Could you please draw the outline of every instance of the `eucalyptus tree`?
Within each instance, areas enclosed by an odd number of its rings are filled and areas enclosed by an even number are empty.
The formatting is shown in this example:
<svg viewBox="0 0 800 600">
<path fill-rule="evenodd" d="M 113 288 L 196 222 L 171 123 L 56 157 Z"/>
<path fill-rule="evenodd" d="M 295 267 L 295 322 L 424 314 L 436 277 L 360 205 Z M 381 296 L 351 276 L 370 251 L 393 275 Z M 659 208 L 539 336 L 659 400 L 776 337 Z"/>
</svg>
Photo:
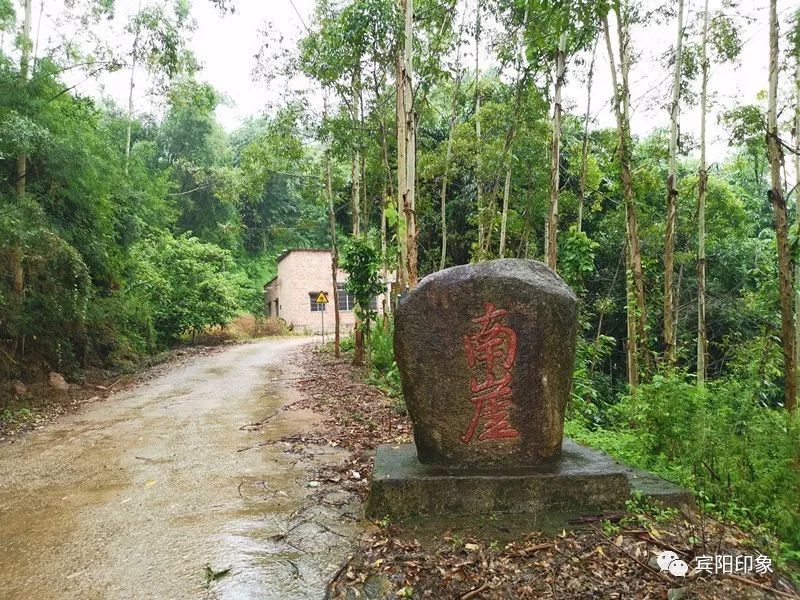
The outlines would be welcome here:
<svg viewBox="0 0 800 600">
<path fill-rule="evenodd" d="M 440 271 L 445 268 L 447 257 L 447 235 L 448 231 L 447 214 L 447 193 L 450 174 L 450 167 L 453 149 L 453 142 L 457 116 L 459 95 L 463 76 L 461 65 L 461 44 L 464 27 L 464 21 L 462 20 L 457 39 L 456 55 L 452 78 L 453 89 L 451 102 L 448 134 L 444 167 L 442 176 L 440 198 L 441 252 L 439 266 Z"/>
<path fill-rule="evenodd" d="M 771 187 L 768 194 L 773 208 L 778 257 L 778 276 L 781 319 L 781 335 L 784 363 L 784 386 L 785 408 L 790 412 L 796 409 L 797 381 L 795 350 L 795 327 L 792 292 L 792 273 L 786 201 L 783 192 L 781 169 L 783 161 L 782 142 L 779 136 L 777 114 L 779 67 L 779 26 L 777 8 L 777 0 L 769 0 L 769 73 L 767 127 L 766 133 Z"/>
<path fill-rule="evenodd" d="M 512 81 L 509 87 L 510 107 L 506 111 L 508 123 L 503 138 L 501 162 L 503 166 L 497 176 L 504 173 L 498 256 L 505 256 L 507 245 L 507 229 L 513 166 L 515 159 L 513 149 L 521 118 L 520 114 L 524 98 L 531 80 L 531 73 L 527 57 L 527 31 L 529 24 L 530 7 L 527 2 L 521 7 L 518 2 L 501 2 L 494 6 L 503 30 L 503 39 L 495 44 L 495 51 L 501 65 L 501 72 L 510 70 Z M 491 194 L 487 229 L 484 235 L 485 247 L 481 250 L 484 256 L 489 255 L 491 250 L 494 216 L 496 209 L 496 191 L 499 186 L 495 185 Z"/>
<path fill-rule="evenodd" d="M 702 33 L 702 75 L 700 109 L 701 118 L 700 133 L 700 156 L 698 170 L 699 177 L 697 210 L 698 228 L 697 272 L 698 290 L 697 352 L 696 357 L 696 375 L 698 386 L 704 386 L 706 374 L 706 361 L 708 349 L 706 322 L 706 201 L 707 182 L 708 178 L 706 151 L 707 132 L 706 127 L 709 68 L 708 47 L 708 0 L 704 1 Z"/>
<path fill-rule="evenodd" d="M 582 232 L 583 226 L 583 215 L 586 199 L 589 141 L 589 127 L 591 119 L 591 111 L 592 91 L 596 58 L 597 46 L 600 39 L 600 34 L 598 30 L 593 44 L 591 56 L 586 82 L 587 97 L 581 151 L 581 162 L 579 178 L 579 200 L 576 227 L 578 233 Z"/>
<path fill-rule="evenodd" d="M 795 228 L 800 232 L 800 210 L 798 210 L 800 194 L 800 9 L 794 14 L 794 25 L 789 37 L 789 53 L 794 56 L 794 184 L 793 190 L 795 201 Z M 800 355 L 800 314 L 800 288 L 797 284 L 800 279 L 800 262 L 796 261 L 794 271 L 795 290 L 794 295 L 795 333 L 795 361 Z"/>
<path fill-rule="evenodd" d="M 545 258 L 554 268 L 557 245 L 553 238 L 557 235 L 558 194 L 560 186 L 560 161 L 562 108 L 561 98 L 569 56 L 585 49 L 590 45 L 597 32 L 597 8 L 595 3 L 582 0 L 559 3 L 548 0 L 496 0 L 488 3 L 487 7 L 500 25 L 501 39 L 492 44 L 502 71 L 511 73 L 509 122 L 504 136 L 501 174 L 505 175 L 500 223 L 500 248 L 498 254 L 503 257 L 507 250 L 507 223 L 515 148 L 514 144 L 521 120 L 520 112 L 526 95 L 532 93 L 542 79 L 554 80 L 550 144 L 550 208 L 546 222 Z M 494 192 L 490 192 L 487 200 L 479 205 L 479 214 L 485 214 L 479 222 L 478 258 L 490 255 L 497 202 Z M 477 132 L 479 150 L 486 141 Z M 478 177 L 479 196 L 484 182 Z M 480 115 L 476 114 L 476 128 L 480 126 Z"/>
<path fill-rule="evenodd" d="M 794 161 L 795 184 L 793 190 L 795 197 L 795 227 L 800 232 L 800 214 L 798 198 L 800 198 L 800 8 L 795 14 L 795 22 L 790 37 L 789 49 L 793 55 L 795 64 L 794 83 L 795 106 L 794 123 Z M 795 264 L 795 350 L 796 360 L 800 349 L 800 288 L 797 283 L 800 279 L 800 261 Z"/>
<path fill-rule="evenodd" d="M 677 211 L 677 151 L 681 88 L 682 54 L 684 31 L 684 0 L 677 0 L 677 38 L 674 51 L 673 80 L 672 99 L 669 107 L 670 121 L 669 148 L 669 166 L 666 184 L 667 189 L 664 255 L 663 336 L 665 348 L 664 353 L 665 362 L 669 365 L 674 365 L 676 358 L 676 332 L 673 277 L 674 269 L 675 234 Z"/>
<path fill-rule="evenodd" d="M 130 75 L 128 88 L 127 123 L 125 146 L 125 173 L 128 174 L 128 164 L 130 159 L 134 104 L 134 91 L 136 84 L 136 71 L 139 66 L 143 66 L 156 85 L 162 88 L 177 75 L 182 72 L 192 72 L 196 68 L 194 60 L 186 46 L 186 35 L 194 29 L 194 22 L 191 18 L 187 0 L 159 0 L 143 5 L 143 0 L 139 0 L 137 10 L 131 15 L 125 28 L 132 37 L 131 46 L 127 53 Z"/>
<path fill-rule="evenodd" d="M 627 0 L 614 0 L 611 4 L 611 10 L 616 14 L 617 32 L 620 68 L 618 77 L 607 13 L 602 18 L 614 92 L 613 102 L 619 138 L 618 155 L 625 207 L 627 248 L 626 255 L 626 285 L 627 359 L 628 383 L 632 391 L 638 387 L 640 376 L 639 358 L 641 354 L 648 365 L 649 357 L 647 338 L 647 315 L 639 229 L 635 194 L 633 189 L 630 122 L 630 92 L 629 77 L 631 61 L 630 51 L 630 27 L 633 15 Z"/>
<path fill-rule="evenodd" d="M 23 87 L 26 85 L 29 73 L 32 44 L 31 36 L 32 18 L 32 0 L 24 0 L 23 17 L 23 26 L 18 41 L 21 52 L 19 72 L 19 78 Z M 22 149 L 17 155 L 16 164 L 16 191 L 18 196 L 22 197 L 26 191 L 27 168 L 27 153 Z"/>
<path fill-rule="evenodd" d="M 742 43 L 733 18 L 723 10 L 718 11 L 710 20 L 708 0 L 705 0 L 702 18 L 701 49 L 700 137 L 700 152 L 698 170 L 697 227 L 697 268 L 698 302 L 696 375 L 698 385 L 702 386 L 706 378 L 708 346 L 706 320 L 706 197 L 708 185 L 707 144 L 708 85 L 712 59 L 716 62 L 734 61 L 741 51 Z M 709 48 L 709 37 L 711 37 L 711 48 Z"/>
<path fill-rule="evenodd" d="M 429 94 L 434 85 L 448 76 L 441 64 L 443 56 L 453 48 L 453 23 L 456 11 L 456 0 L 441 3 L 435 0 L 396 0 L 400 22 L 395 50 L 396 71 L 397 163 L 397 242 L 399 247 L 398 282 L 401 289 L 415 287 L 418 280 L 418 217 L 416 184 L 417 176 L 416 156 L 417 152 L 417 131 L 420 112 L 427 107 Z"/>
<path fill-rule="evenodd" d="M 414 0 L 398 0 L 403 22 L 402 44 L 398 43 L 396 54 L 396 105 L 397 127 L 397 170 L 398 218 L 399 227 L 398 240 L 401 251 L 401 263 L 399 267 L 399 281 L 401 288 L 416 286 L 418 274 L 417 269 L 416 161 L 416 119 L 413 92 L 413 34 Z"/>
<path fill-rule="evenodd" d="M 588 48 L 597 34 L 598 12 L 599 4 L 588 0 L 571 0 L 567 2 L 554 2 L 550 0 L 527 0 L 514 2 L 515 11 L 522 22 L 525 44 L 525 69 L 534 77 L 544 74 L 553 83 L 550 161 L 549 206 L 545 230 L 545 259 L 551 268 L 556 269 L 558 250 L 558 212 L 561 172 L 560 174 L 562 131 L 562 96 L 566 78 L 567 65 L 571 56 Z"/>
</svg>

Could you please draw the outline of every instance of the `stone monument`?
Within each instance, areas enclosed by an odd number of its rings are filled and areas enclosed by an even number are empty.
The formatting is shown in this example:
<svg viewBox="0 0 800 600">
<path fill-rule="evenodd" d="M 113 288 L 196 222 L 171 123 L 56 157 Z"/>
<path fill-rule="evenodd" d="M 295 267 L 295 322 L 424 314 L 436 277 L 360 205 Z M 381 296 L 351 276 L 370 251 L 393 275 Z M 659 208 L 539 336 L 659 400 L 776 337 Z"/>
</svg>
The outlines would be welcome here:
<svg viewBox="0 0 800 600">
<path fill-rule="evenodd" d="M 603 453 L 563 440 L 564 413 L 571 390 L 577 328 L 577 298 L 570 288 L 553 270 L 534 260 L 504 259 L 448 268 L 427 277 L 399 303 L 395 316 L 394 350 L 416 445 L 379 447 L 367 507 L 367 516 L 400 518 L 417 515 L 447 515 L 497 513 L 572 513 L 621 509 L 629 497 L 632 484 L 676 504 L 687 500 L 685 492 L 651 476 L 619 464 Z"/>
</svg>

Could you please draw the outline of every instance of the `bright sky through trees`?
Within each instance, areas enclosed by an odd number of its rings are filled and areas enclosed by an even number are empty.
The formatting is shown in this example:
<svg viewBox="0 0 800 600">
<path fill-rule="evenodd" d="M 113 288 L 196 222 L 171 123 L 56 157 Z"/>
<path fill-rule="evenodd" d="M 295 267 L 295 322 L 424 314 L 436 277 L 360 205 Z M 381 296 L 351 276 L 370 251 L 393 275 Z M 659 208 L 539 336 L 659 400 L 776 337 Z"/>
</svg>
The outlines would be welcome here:
<svg viewBox="0 0 800 600">
<path fill-rule="evenodd" d="M 304 32 L 304 23 L 311 22 L 314 0 L 238 0 L 234 14 L 221 15 L 214 5 L 204 0 L 194 0 L 191 12 L 198 25 L 189 44 L 202 66 L 199 78 L 211 84 L 228 98 L 228 102 L 216 108 L 218 119 L 226 129 L 231 130 L 279 103 L 285 92 L 284 86 L 268 86 L 254 79 L 255 56 L 264 42 L 266 29 L 272 31 L 271 38 L 279 40 L 286 46 L 294 46 Z M 767 55 L 762 41 L 767 32 L 766 3 L 745 2 L 741 10 L 754 20 L 743 29 L 744 49 L 737 64 L 715 67 L 710 84 L 713 93 L 709 123 L 709 161 L 714 162 L 727 154 L 727 138 L 715 115 L 737 103 L 755 103 L 760 93 L 766 94 Z M 668 127 L 669 118 L 661 93 L 670 86 L 670 70 L 663 56 L 673 42 L 673 23 L 669 20 L 638 27 L 633 33 L 633 49 L 638 58 L 632 70 L 632 130 L 635 135 L 647 135 L 658 127 Z M 123 106 L 127 98 L 128 74 L 123 71 L 102 74 L 97 81 L 86 81 L 77 86 L 79 92 L 108 95 Z M 585 84 L 586 64 L 576 65 L 574 60 L 568 65 L 564 104 L 567 111 L 585 106 Z M 103 22 L 94 33 L 113 44 L 125 39 L 120 31 L 129 14 L 136 9 L 138 0 L 117 0 L 115 18 L 110 22 Z M 612 92 L 609 78 L 597 77 L 594 90 L 596 127 L 614 127 L 614 118 L 610 103 Z M 61 3 L 45 0 L 34 0 L 34 13 L 38 18 L 41 2 L 45 1 L 40 34 L 41 43 L 67 32 L 59 29 L 59 19 L 64 10 Z M 681 134 L 699 138 L 699 108 L 696 102 L 682 109 Z M 686 4 L 686 21 L 691 31 L 697 31 L 703 3 L 699 0 L 688 0 Z M 779 13 L 783 30 L 787 29 L 792 12 L 791 3 L 786 3 Z M 597 72 L 606 73 L 608 69 L 605 53 L 600 51 L 597 58 Z M 140 99 L 137 105 L 146 106 L 146 85 L 140 85 L 137 94 Z M 484 46 L 480 63 L 491 66 L 493 57 Z M 303 79 L 294 79 L 289 87 L 300 89 L 309 84 Z M 724 0 L 710 0 L 710 12 L 719 9 Z M 468 56 L 475 50 L 467 44 L 464 51 Z M 82 80 L 84 76 L 77 76 L 74 84 Z M 647 0 L 643 5 L 654 4 L 652 0 Z M 588 62 L 588 55 L 579 58 Z"/>
</svg>

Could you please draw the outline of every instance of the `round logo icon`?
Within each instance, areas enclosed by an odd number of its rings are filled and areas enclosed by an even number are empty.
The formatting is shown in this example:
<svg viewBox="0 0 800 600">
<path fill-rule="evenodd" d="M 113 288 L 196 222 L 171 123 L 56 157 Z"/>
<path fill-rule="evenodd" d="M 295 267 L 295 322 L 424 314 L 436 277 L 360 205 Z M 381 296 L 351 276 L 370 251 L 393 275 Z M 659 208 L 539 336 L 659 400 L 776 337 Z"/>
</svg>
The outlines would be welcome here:
<svg viewBox="0 0 800 600">
<path fill-rule="evenodd" d="M 689 569 L 687 563 L 681 559 L 677 559 L 670 562 L 668 569 L 670 573 L 674 576 L 679 577 L 685 577 Z"/>
<path fill-rule="evenodd" d="M 669 571 L 670 574 L 677 577 L 685 577 L 689 569 L 688 565 L 685 561 L 681 560 L 675 552 L 667 550 L 665 550 L 657 554 L 656 561 L 661 571 Z"/>
<path fill-rule="evenodd" d="M 674 552 L 668 550 L 664 550 L 658 554 L 656 561 L 661 571 L 667 571 L 671 562 L 679 559 L 678 555 Z"/>
</svg>

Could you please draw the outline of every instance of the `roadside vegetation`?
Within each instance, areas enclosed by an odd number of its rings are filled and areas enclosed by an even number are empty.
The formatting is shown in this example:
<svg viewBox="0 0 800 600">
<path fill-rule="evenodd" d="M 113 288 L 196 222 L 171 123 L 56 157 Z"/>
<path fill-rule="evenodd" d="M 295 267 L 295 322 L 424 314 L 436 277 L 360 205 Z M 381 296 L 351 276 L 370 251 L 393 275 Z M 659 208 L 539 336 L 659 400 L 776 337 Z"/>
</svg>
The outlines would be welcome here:
<svg viewBox="0 0 800 600">
<path fill-rule="evenodd" d="M 393 299 L 439 268 L 504 257 L 538 259 L 558 271 L 580 297 L 580 331 L 567 430 L 570 435 L 693 488 L 705 508 L 771 538 L 776 557 L 795 567 L 800 559 L 800 413 L 797 409 L 800 232 L 800 14 L 791 3 L 765 0 L 758 11 L 732 0 L 707 3 L 570 0 L 318 0 L 293 42 L 269 26 L 253 66 L 257 86 L 280 91 L 276 104 L 231 132 L 223 130 L 214 112 L 227 99 L 207 81 L 188 44 L 196 23 L 185 0 L 144 0 L 129 14 L 108 0 L 70 2 L 56 35 L 38 40 L 32 0 L 0 0 L 0 381 L 5 383 L 0 411 L 8 411 L 16 380 L 44 379 L 52 371 L 78 382 L 87 369 L 130 366 L 184 342 L 280 332 L 280 324 L 263 322 L 262 286 L 275 272 L 278 253 L 292 247 L 333 247 L 333 262 L 349 271 L 348 291 L 359 298 L 361 324 L 355 342 L 357 362 L 370 362 L 370 379 L 390 393 L 401 411 L 398 373 L 391 354 L 391 324 L 369 306 L 381 279 L 392 278 Z M 757 53 L 769 58 L 759 81 L 746 81 L 741 97 L 727 98 L 714 87 L 726 77 L 738 77 L 738 60 Z M 130 83 L 127 103 L 84 91 L 79 82 L 121 70 Z M 666 125 L 633 134 L 631 114 L 644 111 Z M 727 149 L 711 158 L 711 124 L 718 124 Z M 238 3 L 216 0 L 221 20 Z M 602 77 L 608 97 L 592 97 Z"/>
</svg>

